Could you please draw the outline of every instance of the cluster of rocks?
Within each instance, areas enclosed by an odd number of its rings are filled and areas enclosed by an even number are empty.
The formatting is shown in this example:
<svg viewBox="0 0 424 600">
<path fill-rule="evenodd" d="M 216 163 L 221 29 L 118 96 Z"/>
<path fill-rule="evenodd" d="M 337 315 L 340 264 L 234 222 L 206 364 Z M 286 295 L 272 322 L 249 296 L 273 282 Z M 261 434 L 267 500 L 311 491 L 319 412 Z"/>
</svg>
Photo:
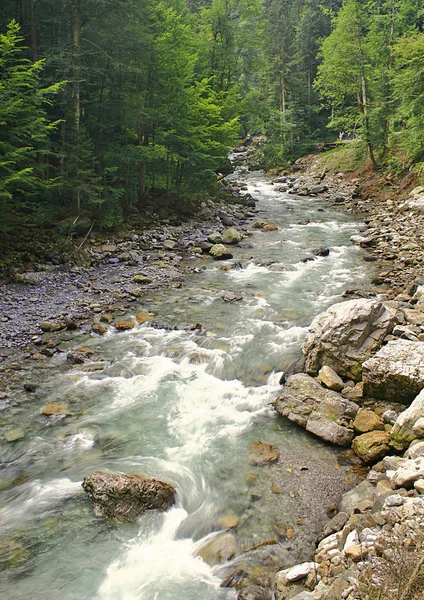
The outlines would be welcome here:
<svg viewBox="0 0 424 600">
<path fill-rule="evenodd" d="M 285 600 L 289 598 L 317 600 L 360 599 L 383 583 L 388 585 L 387 597 L 404 584 L 394 576 L 390 579 L 390 561 L 409 560 L 411 581 L 408 585 L 415 586 L 413 572 L 420 560 L 424 539 L 419 529 L 424 521 L 424 345 L 424 305 L 421 300 L 422 291 L 419 286 L 415 295 L 408 299 L 383 302 L 372 299 L 357 299 L 334 305 L 312 322 L 303 347 L 304 361 L 294 370 L 305 370 L 287 377 L 282 393 L 274 404 L 277 411 L 323 440 L 342 446 L 349 446 L 364 463 L 372 467 L 366 480 L 343 497 L 338 512 L 326 526 L 312 562 L 285 569 L 277 574 L 274 583 L 277 600 Z M 403 557 L 399 557 L 397 538 L 410 541 L 410 547 L 402 548 Z"/>
</svg>

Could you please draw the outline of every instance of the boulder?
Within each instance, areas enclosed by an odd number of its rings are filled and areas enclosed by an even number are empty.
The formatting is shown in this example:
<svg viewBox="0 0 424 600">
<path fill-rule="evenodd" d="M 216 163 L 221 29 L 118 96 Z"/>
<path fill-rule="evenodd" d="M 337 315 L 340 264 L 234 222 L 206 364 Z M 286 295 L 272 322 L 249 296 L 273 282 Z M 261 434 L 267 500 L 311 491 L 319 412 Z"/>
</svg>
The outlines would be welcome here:
<svg viewBox="0 0 424 600">
<path fill-rule="evenodd" d="M 385 425 L 382 419 L 374 412 L 366 409 L 363 409 L 358 412 L 356 416 L 353 424 L 355 431 L 361 434 L 367 433 L 376 430 L 385 430 Z"/>
<path fill-rule="evenodd" d="M 424 342 L 416 342 L 400 339 L 391 341 L 363 364 L 363 378 L 365 395 L 386 400 L 409 404 L 424 387 Z"/>
<path fill-rule="evenodd" d="M 231 227 L 231 228 L 225 230 L 222 235 L 222 241 L 224 244 L 228 244 L 230 245 L 239 243 L 243 238 L 243 235 L 238 231 L 235 228 Z"/>
<path fill-rule="evenodd" d="M 344 398 L 336 392 L 323 388 L 318 381 L 305 374 L 297 374 L 289 377 L 280 396 L 275 402 L 276 411 L 307 430 L 328 442 L 343 446 L 349 446 L 354 436 L 353 430 L 347 425 L 355 417 L 359 407 L 354 403 Z"/>
<path fill-rule="evenodd" d="M 60 402 L 50 402 L 41 409 L 41 413 L 46 416 L 68 416 L 72 415 L 72 412 L 67 404 Z"/>
<path fill-rule="evenodd" d="M 419 422 L 424 416 L 424 390 L 422 390 L 407 409 L 399 414 L 392 429 L 391 436 L 397 443 L 406 448 L 412 440 L 422 437 Z"/>
<path fill-rule="evenodd" d="M 108 328 L 104 325 L 102 324 L 97 321 L 94 321 L 92 324 L 92 331 L 97 334 L 100 335 L 104 335 L 106 332 L 107 334 Z"/>
<path fill-rule="evenodd" d="M 345 386 L 343 381 L 338 375 L 332 368 L 325 365 L 320 370 L 318 374 L 318 379 L 321 384 L 325 387 L 329 389 L 337 392 L 342 390 Z"/>
<path fill-rule="evenodd" d="M 168 510 L 175 502 L 175 489 L 167 483 L 154 479 L 150 479 L 135 475 L 97 471 L 85 477 L 82 483 L 82 487 L 94 504 L 96 515 L 103 518 L 120 521 L 133 522 L 148 509 Z"/>
<path fill-rule="evenodd" d="M 213 245 L 222 243 L 222 238 L 221 234 L 217 233 L 213 233 L 209 235 L 208 234 L 207 240 Z"/>
<path fill-rule="evenodd" d="M 233 256 L 223 244 L 214 244 L 209 251 L 209 254 L 216 260 L 225 260 L 233 258 Z"/>
<path fill-rule="evenodd" d="M 137 324 L 133 321 L 116 321 L 114 325 L 115 325 L 115 328 L 119 331 L 123 331 L 133 329 L 136 325 Z"/>
<path fill-rule="evenodd" d="M 278 447 L 274 445 L 270 444 L 262 443 L 259 440 L 250 444 L 249 449 L 249 461 L 251 465 L 261 465 L 266 464 L 271 462 L 275 462 L 279 459 L 280 455 L 280 451 Z"/>
<path fill-rule="evenodd" d="M 313 562 L 305 562 L 278 572 L 280 582 L 284 585 L 295 582 L 306 577 L 317 568 L 317 564 Z"/>
<path fill-rule="evenodd" d="M 355 438 L 352 444 L 352 448 L 357 455 L 366 463 L 375 463 L 389 452 L 389 444 L 390 434 L 384 431 L 371 431 Z"/>
<path fill-rule="evenodd" d="M 360 298 L 340 303 L 332 306 L 314 319 L 308 331 L 302 350 L 306 360 L 305 369 L 307 373 L 316 375 L 322 366 L 326 365 L 332 368 L 342 377 L 359 381 L 362 375 L 362 363 L 378 350 L 382 344 L 386 336 L 390 334 L 396 323 L 396 316 L 377 300 Z"/>
</svg>

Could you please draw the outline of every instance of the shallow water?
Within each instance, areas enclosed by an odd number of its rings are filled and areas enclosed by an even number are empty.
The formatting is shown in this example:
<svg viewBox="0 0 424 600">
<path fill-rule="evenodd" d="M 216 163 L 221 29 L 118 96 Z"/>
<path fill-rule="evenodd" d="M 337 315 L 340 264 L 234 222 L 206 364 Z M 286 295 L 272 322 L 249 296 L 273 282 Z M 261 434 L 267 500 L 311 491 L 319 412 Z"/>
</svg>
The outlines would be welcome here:
<svg viewBox="0 0 424 600">
<path fill-rule="evenodd" d="M 339 299 L 345 289 L 368 284 L 360 250 L 348 241 L 361 225 L 350 216 L 334 212 L 319 198 L 298 198 L 276 191 L 261 173 L 242 176 L 258 204 L 258 218 L 279 225 L 276 232 L 256 231 L 244 240 L 253 248 L 234 248 L 234 260 L 223 264 L 241 263 L 241 269 L 222 270 L 223 263 L 199 258 L 199 273 L 189 276 L 182 287 L 147 299 L 144 305 L 161 325 L 179 330 L 157 329 L 144 325 L 127 332 L 78 340 L 77 345 L 89 346 L 106 365 L 104 370 L 87 374 L 67 365 L 63 356 L 54 357 L 48 364 L 31 366 L 43 381 L 38 398 L 31 406 L 13 408 L 3 419 L 24 426 L 29 433 L 23 441 L 1 446 L 3 467 L 0 477 L 1 568 L 0 577 L 0 597 L 18 600 L 93 600 L 214 600 L 234 597 L 231 591 L 220 589 L 217 574 L 195 554 L 204 537 L 219 529 L 219 517 L 234 513 L 243 523 L 254 514 L 248 484 L 248 443 L 256 439 L 278 444 L 283 453 L 317 456 L 328 462 L 335 462 L 333 451 L 273 413 L 270 403 L 278 394 L 281 371 L 298 357 L 306 329 L 314 316 Z M 136 524 L 115 528 L 95 518 L 80 485 L 84 475 L 101 468 L 153 476 L 173 483 L 178 491 L 178 505 L 165 514 L 147 514 Z M 69 403 L 74 416 L 48 423 L 39 413 L 42 404 L 58 400 Z M 244 527 L 243 547 L 262 542 L 268 527 L 265 513 L 263 529 Z M 302 263 L 322 246 L 332 249 L 329 256 Z M 187 330 L 199 322 L 202 330 Z"/>
</svg>

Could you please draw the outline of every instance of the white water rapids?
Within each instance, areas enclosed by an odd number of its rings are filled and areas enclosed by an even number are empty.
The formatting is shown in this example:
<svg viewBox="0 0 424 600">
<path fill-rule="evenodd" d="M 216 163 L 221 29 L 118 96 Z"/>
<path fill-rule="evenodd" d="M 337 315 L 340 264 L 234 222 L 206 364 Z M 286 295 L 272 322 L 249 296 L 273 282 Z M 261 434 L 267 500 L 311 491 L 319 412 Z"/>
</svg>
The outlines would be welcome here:
<svg viewBox="0 0 424 600">
<path fill-rule="evenodd" d="M 248 443 L 257 439 L 278 444 L 283 451 L 330 453 L 311 437 L 275 415 L 270 404 L 278 394 L 281 371 L 298 357 L 306 329 L 314 316 L 339 299 L 343 290 L 367 283 L 360 251 L 348 241 L 360 226 L 352 217 L 332 211 L 320 198 L 299 198 L 277 191 L 262 174 L 247 175 L 249 190 L 258 202 L 258 217 L 278 225 L 278 232 L 256 232 L 244 240 L 253 247 L 234 249 L 235 259 L 243 264 L 241 269 L 221 270 L 222 264 L 207 259 L 199 273 L 188 277 L 182 288 L 147 298 L 145 308 L 154 313 L 156 321 L 180 329 L 155 329 L 144 324 L 131 331 L 81 340 L 80 344 L 93 349 L 106 365 L 103 371 L 89 373 L 68 368 L 62 358 L 53 359 L 54 368 L 44 373 L 44 401 L 67 401 L 75 416 L 49 425 L 40 419 L 38 406 L 27 412 L 18 408 L 13 415 L 17 422 L 27 419 L 34 435 L 5 453 L 1 483 L 19 479 L 19 485 L 0 485 L 0 521 L 8 553 L 7 566 L 0 574 L 0 598 L 22 600 L 211 600 L 235 598 L 233 590 L 222 589 L 215 571 L 196 555 L 205 538 L 220 529 L 219 518 L 234 514 L 244 525 L 239 532 L 244 547 L 261 542 L 266 534 L 266 506 L 251 504 L 248 483 Z M 113 527 L 96 518 L 80 486 L 83 476 L 100 468 L 157 477 L 176 485 L 179 503 L 165 514 L 145 514 L 136 525 Z M 330 255 L 302 262 L 321 246 L 330 247 Z M 264 515 L 263 530 L 253 527 L 258 512 Z M 224 302 L 226 292 L 243 297 L 237 302 Z M 203 327 L 201 332 L 187 329 L 198 321 Z M 308 218 L 309 224 L 297 224 Z"/>
</svg>

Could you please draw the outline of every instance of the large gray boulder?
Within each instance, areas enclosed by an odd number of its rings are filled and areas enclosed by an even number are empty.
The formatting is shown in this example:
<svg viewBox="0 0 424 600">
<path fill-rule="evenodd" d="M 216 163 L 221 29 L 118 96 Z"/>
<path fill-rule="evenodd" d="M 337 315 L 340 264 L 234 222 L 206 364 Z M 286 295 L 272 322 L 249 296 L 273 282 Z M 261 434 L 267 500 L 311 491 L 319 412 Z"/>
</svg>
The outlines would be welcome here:
<svg viewBox="0 0 424 600">
<path fill-rule="evenodd" d="M 418 438 L 424 437 L 421 425 L 422 421 L 420 421 L 424 416 L 424 389 L 413 401 L 407 409 L 399 414 L 396 420 L 391 433 L 392 438 L 401 446 L 407 447 L 410 442 Z"/>
<path fill-rule="evenodd" d="M 299 374 L 289 377 L 286 384 L 283 388 L 280 396 L 275 402 L 276 411 L 327 442 L 342 446 L 349 446 L 355 434 L 350 424 L 359 409 L 358 405 L 344 398 L 339 394 L 331 390 L 323 388 L 318 381 L 305 374 Z"/>
<path fill-rule="evenodd" d="M 390 334 L 396 322 L 395 312 L 386 308 L 381 302 L 370 299 L 355 299 L 349 301 L 333 305 L 314 319 L 310 327 L 302 349 L 306 361 L 305 368 L 307 373 L 316 375 L 322 366 L 326 365 L 334 369 L 339 376 L 357 381 L 361 380 L 362 372 L 362 363 L 366 360 L 380 348 L 386 336 Z"/>
<path fill-rule="evenodd" d="M 94 504 L 96 515 L 107 519 L 132 522 L 147 510 L 154 509 L 165 510 L 171 507 L 175 502 L 175 489 L 167 483 L 154 479 L 150 479 L 137 475 L 131 475 L 120 473 L 113 473 L 98 471 L 85 477 L 81 485 Z"/>
<path fill-rule="evenodd" d="M 424 342 L 416 342 L 405 340 L 395 340 L 390 342 L 363 364 L 363 371 L 364 393 L 369 396 L 386 400 L 409 404 L 424 387 Z"/>
</svg>

